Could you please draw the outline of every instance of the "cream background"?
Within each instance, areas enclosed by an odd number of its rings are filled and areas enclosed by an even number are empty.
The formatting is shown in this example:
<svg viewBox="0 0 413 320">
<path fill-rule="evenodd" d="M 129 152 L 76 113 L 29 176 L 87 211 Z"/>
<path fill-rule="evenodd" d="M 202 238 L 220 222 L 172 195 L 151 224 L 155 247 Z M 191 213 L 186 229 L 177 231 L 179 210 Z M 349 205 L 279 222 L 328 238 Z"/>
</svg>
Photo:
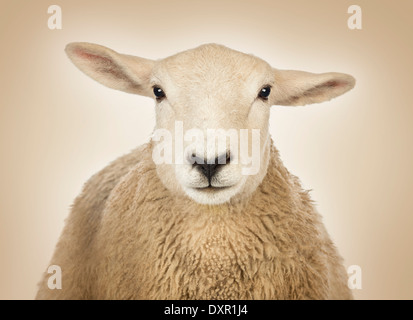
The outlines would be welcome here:
<svg viewBox="0 0 413 320">
<path fill-rule="evenodd" d="M 336 71 L 352 74 L 357 80 L 356 89 L 345 95 L 328 103 L 298 108 L 272 107 L 271 131 L 287 168 L 301 179 L 305 187 L 310 189 L 329 231 L 345 260 L 346 266 L 356 264 L 362 267 L 363 290 L 353 290 L 357 299 L 413 299 L 413 218 L 411 206 L 413 193 L 413 100 L 412 96 L 413 52 L 412 21 L 413 3 L 409 1 L 337 1 L 319 0 L 313 1 L 237 0 L 123 1 L 1 0 L 0 5 L 0 252 L 0 299 L 33 299 L 42 272 L 47 266 L 73 199 L 90 176 L 109 162 L 147 140 L 154 124 L 153 100 L 107 89 L 92 81 L 76 69 L 65 56 L 63 48 L 70 41 L 87 41 L 106 45 L 120 52 L 151 58 L 160 58 L 209 42 L 221 43 L 235 49 L 259 56 L 278 68 L 294 68 L 313 72 Z M 53 4 L 61 5 L 63 13 L 63 30 L 47 29 L 47 7 Z M 347 29 L 348 7 L 352 4 L 359 4 L 363 11 L 363 31 Z"/>
</svg>

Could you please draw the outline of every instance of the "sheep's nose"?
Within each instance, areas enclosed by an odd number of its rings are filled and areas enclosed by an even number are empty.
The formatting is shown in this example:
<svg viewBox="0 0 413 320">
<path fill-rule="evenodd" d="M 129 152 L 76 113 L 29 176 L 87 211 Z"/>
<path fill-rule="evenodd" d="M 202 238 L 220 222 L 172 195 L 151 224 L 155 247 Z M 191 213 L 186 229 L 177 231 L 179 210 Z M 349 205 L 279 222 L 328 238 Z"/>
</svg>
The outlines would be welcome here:
<svg viewBox="0 0 413 320">
<path fill-rule="evenodd" d="M 197 164 L 199 167 L 199 169 L 208 180 L 209 182 L 209 184 L 211 184 L 211 180 L 218 168 L 218 165 L 216 164 Z"/>
<path fill-rule="evenodd" d="M 193 160 L 195 161 L 193 165 L 198 168 L 198 169 L 208 180 L 210 186 L 212 178 L 216 173 L 220 167 L 230 162 L 230 158 L 229 154 L 224 154 L 215 158 L 214 163 L 208 163 L 207 159 L 197 157 L 193 155 Z"/>
</svg>

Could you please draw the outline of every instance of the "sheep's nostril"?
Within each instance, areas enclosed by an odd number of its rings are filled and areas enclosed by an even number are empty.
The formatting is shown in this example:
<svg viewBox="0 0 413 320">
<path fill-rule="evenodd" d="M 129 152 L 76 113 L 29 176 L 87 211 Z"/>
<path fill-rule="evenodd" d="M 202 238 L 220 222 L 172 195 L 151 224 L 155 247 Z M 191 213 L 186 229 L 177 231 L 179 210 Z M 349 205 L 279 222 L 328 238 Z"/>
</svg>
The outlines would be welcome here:
<svg viewBox="0 0 413 320">
<path fill-rule="evenodd" d="M 215 159 L 215 163 L 222 165 L 230 163 L 231 159 L 230 153 L 228 152 L 226 153 L 221 155 Z"/>
</svg>

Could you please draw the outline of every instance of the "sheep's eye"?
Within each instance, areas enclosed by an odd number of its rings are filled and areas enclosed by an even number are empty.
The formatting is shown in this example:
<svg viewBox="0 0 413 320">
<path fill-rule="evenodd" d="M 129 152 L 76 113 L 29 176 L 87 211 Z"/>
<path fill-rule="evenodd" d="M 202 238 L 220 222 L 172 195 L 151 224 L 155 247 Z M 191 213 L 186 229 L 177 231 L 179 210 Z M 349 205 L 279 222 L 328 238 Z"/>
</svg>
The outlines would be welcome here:
<svg viewBox="0 0 413 320">
<path fill-rule="evenodd" d="M 259 98 L 266 100 L 268 100 L 269 94 L 270 96 L 271 88 L 270 86 L 266 86 L 264 87 L 260 90 L 260 91 L 258 95 Z"/>
<path fill-rule="evenodd" d="M 161 100 L 162 99 L 166 97 L 164 96 L 166 96 L 164 91 L 159 87 L 155 86 L 153 89 L 154 94 L 157 100 Z"/>
</svg>

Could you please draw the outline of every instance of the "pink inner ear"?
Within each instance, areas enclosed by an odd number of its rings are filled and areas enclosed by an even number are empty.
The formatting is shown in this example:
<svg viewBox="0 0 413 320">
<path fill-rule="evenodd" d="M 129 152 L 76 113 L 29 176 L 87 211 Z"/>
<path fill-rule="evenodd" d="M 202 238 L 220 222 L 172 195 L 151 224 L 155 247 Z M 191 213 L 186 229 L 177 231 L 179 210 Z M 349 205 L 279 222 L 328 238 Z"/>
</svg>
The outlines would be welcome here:
<svg viewBox="0 0 413 320">
<path fill-rule="evenodd" d="M 89 60 L 100 60 L 105 62 L 109 62 L 112 61 L 108 58 L 107 58 L 97 55 L 89 53 L 79 48 L 78 48 L 74 50 L 74 54 L 80 57 L 81 58 Z"/>
<path fill-rule="evenodd" d="M 333 88 L 337 88 L 346 86 L 346 83 L 341 81 L 336 80 L 332 80 L 327 82 L 326 81 L 325 86 Z"/>
</svg>

